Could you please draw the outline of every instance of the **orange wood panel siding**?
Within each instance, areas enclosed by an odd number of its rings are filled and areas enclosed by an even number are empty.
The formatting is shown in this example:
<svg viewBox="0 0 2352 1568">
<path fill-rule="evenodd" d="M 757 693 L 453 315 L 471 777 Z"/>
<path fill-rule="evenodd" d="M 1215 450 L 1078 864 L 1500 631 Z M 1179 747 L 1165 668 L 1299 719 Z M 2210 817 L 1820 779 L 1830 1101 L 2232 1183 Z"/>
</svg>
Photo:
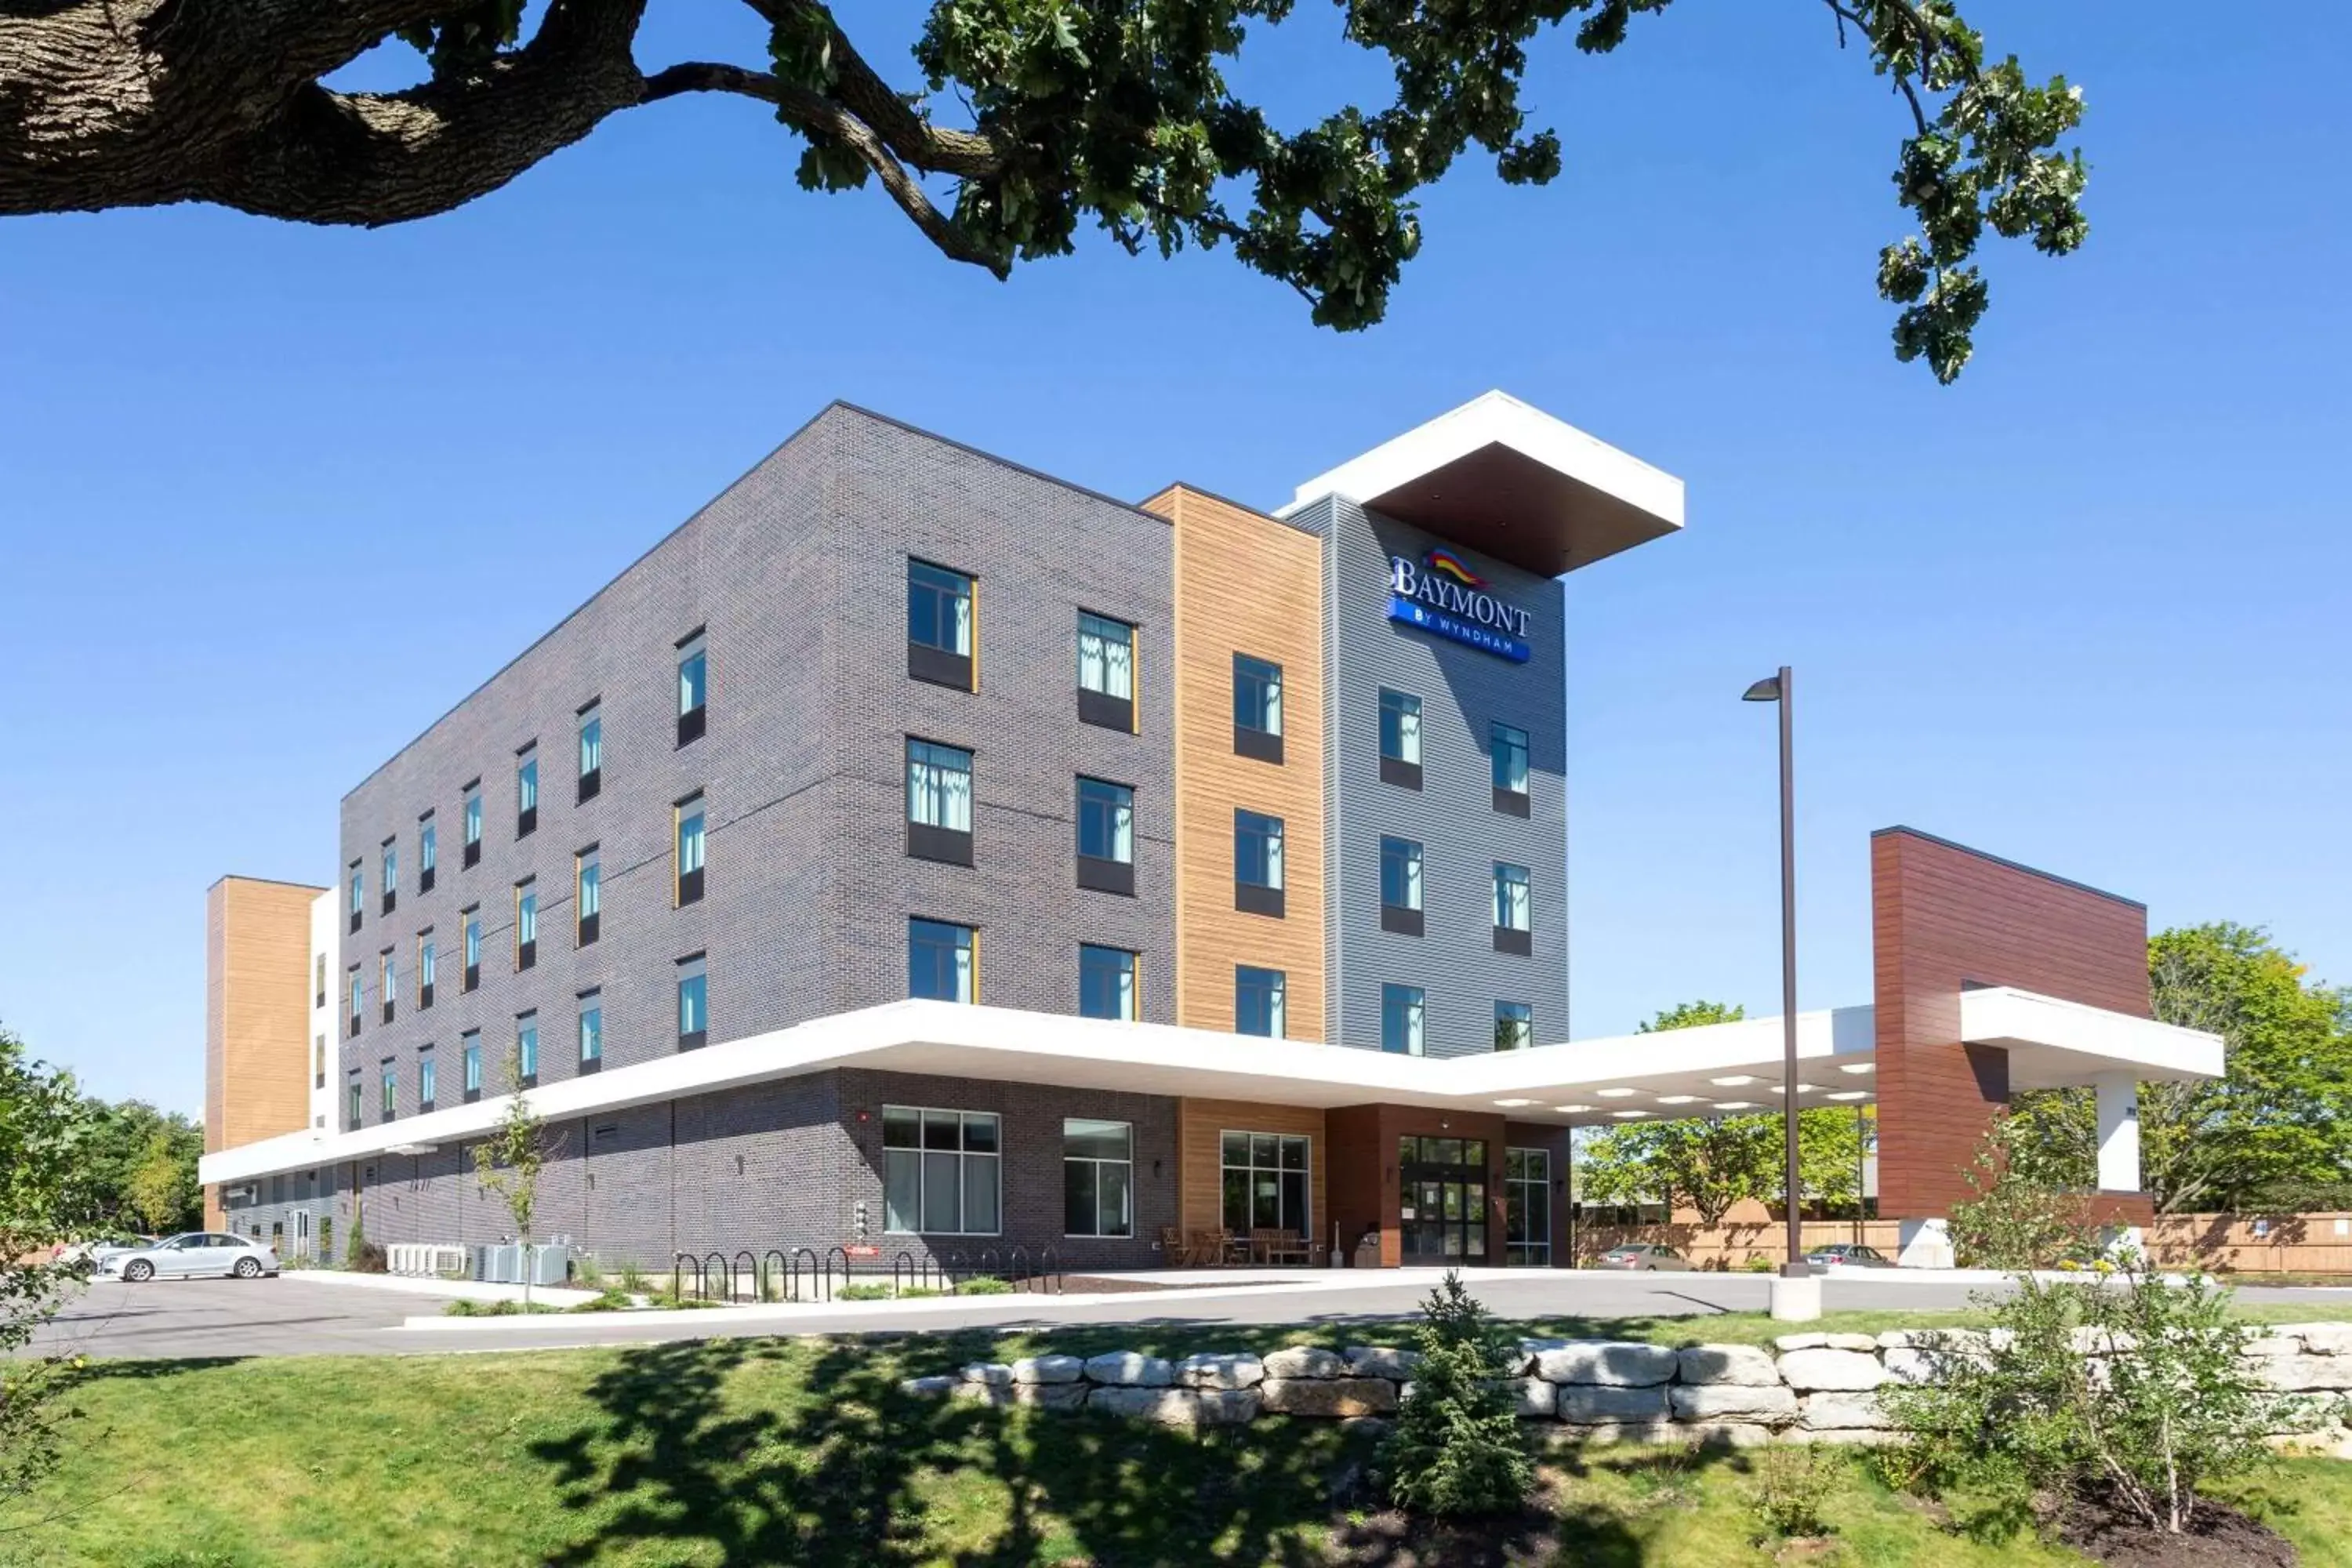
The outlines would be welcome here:
<svg viewBox="0 0 2352 1568">
<path fill-rule="evenodd" d="M 207 957 L 205 1149 L 211 1152 L 305 1129 L 310 1123 L 311 978 L 309 911 L 320 888 L 225 877 L 207 894 Z"/>
<path fill-rule="evenodd" d="M 1324 1113 L 1319 1109 L 1190 1099 L 1179 1102 L 1179 1174 L 1181 1226 L 1187 1232 L 1222 1227 L 1222 1134 L 1227 1131 L 1307 1136 L 1309 1140 L 1309 1201 L 1314 1239 L 1328 1241 L 1328 1173 Z"/>
<path fill-rule="evenodd" d="M 1965 1178 L 1991 1118 L 2009 1095 L 2006 1051 L 1962 1045 L 1959 1030 L 1960 993 L 1967 984 L 2007 985 L 2142 1017 L 2150 1016 L 2145 907 L 1905 828 L 1873 835 L 1872 868 L 1880 1214 L 1898 1220 L 1940 1217 L 1972 1194 Z"/>
<path fill-rule="evenodd" d="M 1177 1022 L 1226 1031 L 1234 1027 L 1234 970 L 1244 964 L 1285 973 L 1286 1037 L 1312 1041 L 1324 1039 L 1323 775 L 1320 541 L 1279 521 L 1179 485 L 1142 504 L 1173 524 Z M 1237 807 L 1276 816 L 1285 822 L 1285 916 L 1279 920 L 1236 910 L 1234 893 L 1234 813 Z M 1233 660 L 1237 652 L 1278 664 L 1283 669 L 1283 760 L 1279 765 L 1236 754 L 1234 742 Z"/>
</svg>

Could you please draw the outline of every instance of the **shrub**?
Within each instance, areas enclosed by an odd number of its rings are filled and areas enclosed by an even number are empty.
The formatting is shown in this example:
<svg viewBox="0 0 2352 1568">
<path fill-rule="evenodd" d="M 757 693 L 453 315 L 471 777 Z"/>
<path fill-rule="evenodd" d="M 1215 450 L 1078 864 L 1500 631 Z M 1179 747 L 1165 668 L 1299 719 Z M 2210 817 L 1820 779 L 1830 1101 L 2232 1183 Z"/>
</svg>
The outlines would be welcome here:
<svg viewBox="0 0 2352 1568">
<path fill-rule="evenodd" d="M 635 1301 L 630 1294 L 615 1287 L 606 1286 L 592 1300 L 571 1307 L 568 1310 L 574 1313 L 594 1313 L 627 1310 L 634 1309 Z"/>
<path fill-rule="evenodd" d="M 980 1276 L 961 1282 L 955 1287 L 955 1293 L 959 1295 L 985 1296 L 1010 1294 L 1014 1293 L 1014 1287 L 1003 1279 L 991 1276 Z"/>
<path fill-rule="evenodd" d="M 848 1284 L 836 1293 L 836 1300 L 851 1301 L 882 1300 L 892 1299 L 893 1288 L 888 1284 L 875 1282 Z"/>
<path fill-rule="evenodd" d="M 1825 1448 L 1810 1445 L 1789 1445 L 1768 1447 L 1759 1454 L 1748 1492 L 1748 1502 L 1761 1527 L 1761 1540 L 1821 1537 L 1832 1532 L 1822 1509 L 1838 1480 L 1839 1458 Z"/>
<path fill-rule="evenodd" d="M 1988 1133 L 1965 1177 L 1976 1196 L 1954 1205 L 1948 1223 L 1957 1261 L 1962 1267 L 2018 1270 L 2052 1267 L 2093 1257 L 2098 1250 L 2096 1228 L 2089 1220 L 2084 1196 L 2041 1184 L 2012 1160 L 2012 1141 L 2022 1135 L 2022 1125 L 2004 1117 Z"/>
<path fill-rule="evenodd" d="M 605 1286 L 605 1279 L 601 1267 L 593 1257 L 581 1254 L 573 1262 L 573 1283 L 580 1288 L 601 1291 Z"/>
<path fill-rule="evenodd" d="M 1450 1270 L 1423 1304 L 1423 1320 L 1414 1332 L 1423 1359 L 1414 1374 L 1414 1396 L 1402 1406 L 1395 1426 L 1380 1451 L 1391 1499 L 1403 1507 L 1435 1516 L 1510 1513 L 1523 1508 L 1534 1482 L 1533 1465 L 1518 1430 L 1514 1395 L 1503 1380 L 1509 1367 L 1486 1308 L 1465 1289 L 1458 1274 Z"/>
<path fill-rule="evenodd" d="M 649 1288 L 649 1281 L 642 1267 L 634 1261 L 625 1261 L 618 1270 L 618 1282 L 621 1289 L 633 1294 L 646 1294 Z"/>
</svg>

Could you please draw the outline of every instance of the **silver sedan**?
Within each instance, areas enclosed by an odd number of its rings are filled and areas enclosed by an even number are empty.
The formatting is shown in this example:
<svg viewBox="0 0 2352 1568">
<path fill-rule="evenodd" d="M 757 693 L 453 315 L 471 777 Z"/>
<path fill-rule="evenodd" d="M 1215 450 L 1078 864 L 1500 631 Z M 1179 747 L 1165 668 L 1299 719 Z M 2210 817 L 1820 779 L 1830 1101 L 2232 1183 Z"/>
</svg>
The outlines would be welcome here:
<svg viewBox="0 0 2352 1568">
<path fill-rule="evenodd" d="M 166 1237 L 141 1249 L 110 1255 L 100 1259 L 100 1272 L 134 1283 L 156 1279 L 219 1276 L 250 1279 L 279 1273 L 279 1262 L 273 1249 L 261 1242 L 224 1233 L 191 1232 Z"/>
</svg>

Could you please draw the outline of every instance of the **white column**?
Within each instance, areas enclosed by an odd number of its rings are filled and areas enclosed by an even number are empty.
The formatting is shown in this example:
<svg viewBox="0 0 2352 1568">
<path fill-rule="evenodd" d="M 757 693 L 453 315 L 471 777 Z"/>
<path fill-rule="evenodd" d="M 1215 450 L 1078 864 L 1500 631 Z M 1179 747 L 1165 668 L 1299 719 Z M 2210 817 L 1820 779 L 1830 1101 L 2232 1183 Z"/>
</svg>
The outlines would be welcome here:
<svg viewBox="0 0 2352 1568">
<path fill-rule="evenodd" d="M 2107 1074 L 2096 1079 L 2098 1141 L 2098 1186 L 2101 1191 L 2137 1193 L 2141 1190 L 2140 1146 L 2136 1080 L 2130 1074 Z"/>
</svg>

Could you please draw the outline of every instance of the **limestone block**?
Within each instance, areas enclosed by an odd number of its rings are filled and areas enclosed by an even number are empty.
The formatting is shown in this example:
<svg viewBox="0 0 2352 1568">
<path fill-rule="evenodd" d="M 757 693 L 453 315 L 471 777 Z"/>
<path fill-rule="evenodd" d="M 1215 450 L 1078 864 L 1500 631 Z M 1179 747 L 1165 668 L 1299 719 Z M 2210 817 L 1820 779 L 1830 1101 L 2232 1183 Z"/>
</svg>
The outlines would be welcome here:
<svg viewBox="0 0 2352 1568">
<path fill-rule="evenodd" d="M 2288 1392 L 2327 1392 L 2352 1391 L 2352 1356 L 2306 1355 L 2265 1357 L 2261 1369 L 2269 1386 Z"/>
<path fill-rule="evenodd" d="M 1670 1390 L 1671 1410 L 1677 1420 L 1705 1422 L 1730 1419 L 1778 1426 L 1796 1417 L 1799 1407 L 1797 1398 L 1790 1389 L 1776 1384 L 1770 1386 L 1727 1384 L 1681 1385 Z"/>
<path fill-rule="evenodd" d="M 1891 1426 L 1874 1394 L 1825 1392 L 1807 1395 L 1801 1402 L 1798 1425 L 1812 1431 L 1843 1431 L 1886 1427 Z"/>
<path fill-rule="evenodd" d="M 1264 1364 L 1258 1356 L 1244 1353 L 1202 1353 L 1190 1356 L 1177 1364 L 1177 1381 L 1183 1385 L 1204 1389 L 1236 1390 L 1254 1386 L 1264 1380 Z"/>
<path fill-rule="evenodd" d="M 2278 1331 L 2283 1333 L 2292 1333 L 2300 1338 L 2307 1350 L 2313 1353 L 2352 1356 L 2352 1324 L 2338 1323 L 2312 1323 Z"/>
<path fill-rule="evenodd" d="M 1328 1419 L 1385 1415 L 1395 1410 L 1398 1404 L 1398 1385 L 1385 1379 L 1335 1377 L 1268 1377 L 1258 1386 L 1265 1413 Z"/>
<path fill-rule="evenodd" d="M 962 1378 L 954 1374 L 935 1374 L 902 1379 L 898 1385 L 900 1393 L 919 1397 L 938 1397 L 947 1395 L 961 1384 Z"/>
<path fill-rule="evenodd" d="M 1781 1380 L 1773 1357 L 1759 1347 L 1739 1345 L 1703 1345 L 1685 1348 L 1678 1352 L 1678 1374 L 1682 1384 L 1717 1384 L 1762 1386 L 1777 1385 Z"/>
<path fill-rule="evenodd" d="M 1086 1380 L 1097 1384 L 1147 1387 L 1165 1387 L 1172 1384 L 1174 1374 L 1171 1363 L 1164 1358 L 1142 1355 L 1135 1352 L 1111 1352 L 1088 1358 L 1084 1364 Z"/>
<path fill-rule="evenodd" d="M 1024 1406 L 1066 1412 L 1082 1408 L 1088 1401 L 1088 1385 L 1079 1382 L 1017 1383 L 1010 1389 L 1015 1403 Z"/>
<path fill-rule="evenodd" d="M 1550 1418 L 1557 1413 L 1556 1386 L 1539 1378 L 1506 1379 L 1505 1384 L 1513 1395 L 1517 1415 L 1524 1418 Z"/>
<path fill-rule="evenodd" d="M 1824 1332 L 1808 1331 L 1779 1336 L 1774 1342 L 1776 1349 L 1782 1353 L 1814 1349 L 1827 1348 L 1829 1336 Z"/>
<path fill-rule="evenodd" d="M 1873 1389 L 1886 1380 L 1886 1373 L 1877 1355 L 1843 1349 L 1821 1348 L 1801 1350 L 1782 1355 L 1779 1363 L 1780 1377 L 1789 1386 L 1802 1392 L 1827 1390 L 1858 1391 Z"/>
<path fill-rule="evenodd" d="M 962 1380 L 968 1383 L 986 1384 L 996 1386 L 1010 1386 L 1015 1380 L 1013 1368 L 1006 1363 L 975 1363 L 965 1365 L 961 1370 Z"/>
<path fill-rule="evenodd" d="M 1668 1383 L 1678 1369 L 1678 1353 L 1670 1347 L 1627 1342 L 1584 1341 L 1541 1352 L 1537 1358 L 1536 1373 L 1549 1383 L 1568 1384 L 1596 1384 L 1630 1387 L 1645 1387 Z"/>
<path fill-rule="evenodd" d="M 1346 1351 L 1346 1363 L 1350 1375 L 1385 1377 L 1400 1383 L 1408 1380 L 1423 1361 L 1422 1353 L 1413 1350 L 1386 1347 L 1353 1346 Z"/>
<path fill-rule="evenodd" d="M 1555 1397 L 1555 1413 L 1560 1421 L 1582 1425 L 1662 1421 L 1669 1417 L 1667 1390 L 1663 1386 L 1633 1387 L 1583 1384 L 1559 1385 Z"/>
<path fill-rule="evenodd" d="M 1324 1379 L 1348 1376 L 1348 1365 L 1344 1359 L 1330 1351 L 1317 1347 L 1292 1347 L 1268 1353 L 1262 1360 L 1263 1376 L 1267 1380 Z"/>
<path fill-rule="evenodd" d="M 1086 1399 L 1087 1409 L 1124 1417 L 1171 1425 L 1194 1425 L 1199 1421 L 1200 1394 L 1195 1390 L 1141 1384 L 1115 1384 L 1093 1388 Z"/>
<path fill-rule="evenodd" d="M 1018 1359 L 1010 1365 L 1013 1382 L 1018 1384 L 1054 1384 L 1076 1383 L 1084 1376 L 1085 1362 L 1079 1357 L 1065 1354 L 1049 1354 L 1042 1356 Z"/>
</svg>

